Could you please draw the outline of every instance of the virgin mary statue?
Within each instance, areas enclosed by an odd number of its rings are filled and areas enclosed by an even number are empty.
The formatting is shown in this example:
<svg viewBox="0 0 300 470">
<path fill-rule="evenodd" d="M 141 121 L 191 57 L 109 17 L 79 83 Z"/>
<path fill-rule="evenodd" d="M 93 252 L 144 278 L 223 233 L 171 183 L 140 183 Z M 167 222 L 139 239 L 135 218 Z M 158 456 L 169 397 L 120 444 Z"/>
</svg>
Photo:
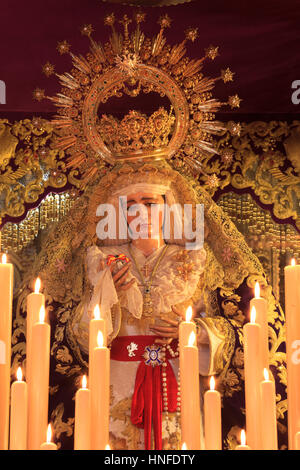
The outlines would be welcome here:
<svg viewBox="0 0 300 470">
<path fill-rule="evenodd" d="M 124 31 L 123 50 L 119 51 L 114 34 L 104 51 L 91 39 L 92 55 L 86 60 L 73 56 L 73 64 L 81 73 L 62 76 L 65 97 L 60 94 L 56 100 L 63 111 L 55 123 L 62 128 L 58 145 L 69 153 L 71 162 L 90 177 L 84 180 L 84 189 L 66 217 L 44 235 L 42 247 L 30 278 L 37 274 L 42 280 L 52 327 L 49 418 L 53 423 L 56 439 L 62 449 L 72 449 L 74 429 L 74 398 L 83 374 L 88 375 L 89 347 L 89 324 L 98 305 L 106 324 L 110 354 L 110 407 L 109 444 L 112 449 L 181 449 L 181 440 L 178 328 L 187 311 L 191 311 L 196 326 L 199 357 L 201 412 L 204 392 L 208 389 L 209 376 L 214 375 L 222 400 L 222 449 L 233 449 L 238 442 L 241 430 L 245 427 L 244 348 L 243 325 L 249 321 L 249 303 L 254 294 L 254 284 L 259 281 L 262 296 L 268 300 L 269 362 L 276 388 L 279 447 L 286 447 L 286 398 L 285 347 L 283 334 L 284 316 L 272 293 L 262 267 L 235 226 L 193 176 L 173 164 L 187 152 L 189 160 L 199 161 L 211 148 L 211 140 L 206 138 L 214 127 L 212 114 L 218 106 L 207 91 L 211 85 L 200 72 L 200 63 L 183 59 L 185 41 L 196 39 L 196 29 L 186 31 L 186 40 L 172 49 L 161 40 L 169 19 L 166 15 L 160 19 L 161 31 L 153 43 L 142 38 L 140 28 L 141 16 L 136 16 L 137 29 L 133 40 L 128 35 L 128 18 L 123 18 Z M 149 118 L 133 110 L 120 122 L 105 114 L 100 120 L 96 110 L 109 96 L 137 92 L 143 88 L 168 95 L 175 113 L 175 119 L 161 108 Z M 98 156 L 110 163 L 110 168 L 97 165 Z M 93 79 L 83 84 L 82 76 L 94 74 Z M 177 233 L 184 224 L 190 225 L 190 231 Z M 217 50 L 210 48 L 206 55 L 213 59 Z M 105 23 L 113 26 L 114 19 L 110 14 Z M 202 432 L 200 448 L 204 448 L 204 437 Z M 83 118 L 74 112 L 76 105 Z M 228 81 L 229 71 L 222 77 Z"/>
<path fill-rule="evenodd" d="M 195 181 L 182 176 L 163 159 L 155 162 L 117 165 L 113 170 L 92 185 L 77 201 L 66 218 L 47 234 L 35 271 L 42 279 L 47 295 L 54 331 L 51 361 L 51 389 L 50 404 L 51 416 L 62 447 L 71 446 L 74 394 L 84 373 L 88 374 L 89 323 L 97 303 L 107 324 L 108 342 L 111 348 L 110 405 L 110 446 L 114 449 L 177 449 L 180 444 L 180 386 L 178 382 L 178 326 L 189 306 L 193 307 L 193 318 L 196 323 L 199 354 L 201 398 L 208 387 L 208 376 L 215 375 L 218 390 L 222 393 L 222 419 L 224 448 L 233 448 L 240 431 L 245 425 L 243 345 L 243 324 L 249 320 L 249 303 L 253 295 L 254 283 L 258 280 L 268 301 L 268 309 L 271 369 L 276 383 L 279 439 L 283 446 L 285 435 L 285 383 L 281 333 L 283 318 L 259 263 L 232 222 Z M 163 212 L 157 236 L 151 237 L 152 223 L 149 215 L 147 224 L 139 223 L 148 236 L 131 238 L 128 229 L 128 239 L 108 238 L 101 240 L 96 233 L 100 218 L 96 214 L 100 204 L 112 204 L 119 220 L 117 200 L 120 194 L 127 198 L 126 214 L 128 223 L 132 205 L 142 205 L 150 216 L 149 207 L 162 204 L 170 199 L 179 204 L 203 204 L 206 237 L 202 247 L 189 249 L 184 240 L 175 239 L 171 229 L 168 239 L 164 237 Z M 151 347 L 153 351 L 161 350 L 164 359 L 151 368 Z M 154 370 L 159 378 L 159 386 L 154 383 Z M 59 260 L 63 260 L 64 269 L 60 268 Z"/>
</svg>

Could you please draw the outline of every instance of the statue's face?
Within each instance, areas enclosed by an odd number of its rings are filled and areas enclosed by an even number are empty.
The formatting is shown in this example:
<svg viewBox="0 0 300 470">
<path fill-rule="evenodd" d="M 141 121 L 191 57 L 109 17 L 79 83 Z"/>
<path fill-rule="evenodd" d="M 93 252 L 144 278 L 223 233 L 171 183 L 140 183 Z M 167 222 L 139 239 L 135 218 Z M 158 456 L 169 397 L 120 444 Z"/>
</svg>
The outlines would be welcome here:
<svg viewBox="0 0 300 470">
<path fill-rule="evenodd" d="M 150 193 L 144 193 L 141 192 L 133 194 L 127 196 L 127 222 L 129 226 L 136 226 L 136 231 L 142 233 L 144 238 L 155 238 L 161 235 L 163 223 L 163 210 L 159 210 L 160 205 L 164 205 L 165 201 L 163 196 Z M 157 217 L 157 219 L 154 223 L 153 217 Z M 157 231 L 158 229 L 158 233 L 153 233 Z"/>
</svg>

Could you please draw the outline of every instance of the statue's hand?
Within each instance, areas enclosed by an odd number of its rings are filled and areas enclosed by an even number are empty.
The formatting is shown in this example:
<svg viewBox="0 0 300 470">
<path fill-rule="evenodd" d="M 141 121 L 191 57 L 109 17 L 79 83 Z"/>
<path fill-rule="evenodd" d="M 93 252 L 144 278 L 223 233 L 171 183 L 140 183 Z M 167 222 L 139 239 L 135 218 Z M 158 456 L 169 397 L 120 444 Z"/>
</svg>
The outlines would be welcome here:
<svg viewBox="0 0 300 470">
<path fill-rule="evenodd" d="M 155 343 L 160 344 L 170 344 L 174 338 L 178 338 L 179 330 L 179 325 L 180 321 L 174 320 L 169 318 L 165 316 L 161 316 L 161 319 L 169 325 L 168 327 L 155 325 L 149 327 L 150 330 L 156 335 L 162 337 L 155 340 Z M 172 306 L 173 312 L 174 310 Z M 178 313 L 177 311 L 174 313 Z"/>
<path fill-rule="evenodd" d="M 126 282 L 128 277 L 129 271 L 130 265 L 131 267 L 131 262 L 128 262 L 118 271 L 112 275 L 112 278 L 114 282 L 116 290 L 119 291 L 127 290 L 128 289 L 134 284 L 135 280 L 136 279 L 132 279 L 128 282 Z M 115 262 L 113 262 L 110 267 L 110 268 L 112 272 L 115 266 Z"/>
<path fill-rule="evenodd" d="M 155 334 L 162 337 L 160 340 L 160 338 L 155 340 L 155 343 L 162 344 L 170 344 L 174 338 L 178 338 L 179 334 L 179 325 L 181 321 L 185 319 L 185 315 L 176 307 L 172 306 L 173 312 L 177 314 L 180 319 L 181 316 L 182 320 L 178 320 L 178 321 L 165 317 L 161 317 L 164 321 L 170 325 L 169 327 L 157 326 L 152 326 L 148 328 Z M 204 343 L 208 342 L 208 337 L 206 331 L 198 326 L 197 331 L 197 343 Z"/>
</svg>

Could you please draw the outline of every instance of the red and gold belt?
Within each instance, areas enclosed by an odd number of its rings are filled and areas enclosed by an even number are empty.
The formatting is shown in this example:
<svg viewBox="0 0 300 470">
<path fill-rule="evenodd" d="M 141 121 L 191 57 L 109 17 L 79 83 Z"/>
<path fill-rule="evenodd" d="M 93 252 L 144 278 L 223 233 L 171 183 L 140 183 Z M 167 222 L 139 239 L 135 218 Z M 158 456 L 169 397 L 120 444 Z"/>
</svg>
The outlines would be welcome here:
<svg viewBox="0 0 300 470">
<path fill-rule="evenodd" d="M 140 428 L 144 428 L 145 450 L 151 450 L 151 431 L 153 427 L 155 446 L 155 450 L 162 450 L 162 407 L 163 403 L 162 384 L 162 365 L 166 374 L 167 384 L 168 412 L 175 412 L 177 405 L 177 381 L 171 365 L 169 361 L 172 357 L 167 349 L 164 353 L 161 345 L 153 343 L 158 336 L 144 335 L 146 336 L 122 336 L 118 337 L 112 342 L 111 351 L 111 359 L 119 361 L 139 361 L 140 363 L 137 370 L 131 408 L 131 422 Z M 177 347 L 178 340 L 174 339 L 170 345 L 173 349 Z"/>
</svg>

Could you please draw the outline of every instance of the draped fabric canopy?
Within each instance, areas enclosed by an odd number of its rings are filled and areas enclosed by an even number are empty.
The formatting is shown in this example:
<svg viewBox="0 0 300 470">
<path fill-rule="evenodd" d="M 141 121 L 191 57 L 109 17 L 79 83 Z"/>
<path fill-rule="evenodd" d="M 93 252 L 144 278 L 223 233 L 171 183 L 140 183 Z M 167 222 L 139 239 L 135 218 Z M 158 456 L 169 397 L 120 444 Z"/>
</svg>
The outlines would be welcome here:
<svg viewBox="0 0 300 470">
<path fill-rule="evenodd" d="M 293 104 L 291 99 L 293 82 L 300 79 L 300 27 L 300 12 L 299 3 L 292 0 L 264 0 L 250 0 L 213 1 L 195 0 L 187 3 L 164 7 L 146 7 L 142 10 L 148 15 L 142 29 L 151 36 L 158 30 L 157 19 L 166 12 L 173 20 L 170 29 L 166 30 L 166 34 L 171 43 L 180 42 L 184 37 L 184 31 L 190 26 L 199 28 L 199 38 L 188 46 L 189 56 L 198 58 L 210 44 L 220 46 L 220 56 L 214 61 L 205 66 L 205 72 L 213 77 L 219 76 L 220 70 L 228 66 L 235 74 L 233 83 L 217 87 L 217 95 L 225 101 L 228 95 L 238 93 L 243 100 L 241 106 L 233 111 L 227 107 L 229 114 L 244 115 L 283 115 L 299 113 L 300 105 Z M 1 3 L 0 36 L 0 79 L 6 83 L 6 104 L 0 104 L 0 117 L 8 117 L 20 114 L 24 117 L 29 113 L 54 113 L 54 107 L 47 99 L 41 102 L 33 101 L 31 92 L 37 87 L 44 89 L 49 96 L 59 90 L 56 76 L 48 78 L 42 73 L 42 66 L 48 61 L 54 65 L 57 73 L 65 72 L 69 63 L 71 68 L 71 58 L 65 55 L 60 56 L 56 48 L 57 42 L 67 40 L 71 45 L 71 51 L 84 53 L 88 51 L 89 43 L 88 39 L 81 36 L 80 29 L 84 24 L 92 24 L 94 29 L 93 38 L 102 41 L 107 40 L 111 30 L 103 24 L 103 15 L 114 11 L 119 20 L 124 13 L 131 14 L 137 9 L 129 6 L 92 0 L 88 2 L 81 0 L 29 0 L 25 2 L 14 0 L 7 0 Z M 145 100 L 145 107 L 151 106 L 152 100 Z M 117 99 L 113 106 L 121 106 Z"/>
</svg>

